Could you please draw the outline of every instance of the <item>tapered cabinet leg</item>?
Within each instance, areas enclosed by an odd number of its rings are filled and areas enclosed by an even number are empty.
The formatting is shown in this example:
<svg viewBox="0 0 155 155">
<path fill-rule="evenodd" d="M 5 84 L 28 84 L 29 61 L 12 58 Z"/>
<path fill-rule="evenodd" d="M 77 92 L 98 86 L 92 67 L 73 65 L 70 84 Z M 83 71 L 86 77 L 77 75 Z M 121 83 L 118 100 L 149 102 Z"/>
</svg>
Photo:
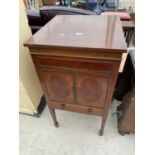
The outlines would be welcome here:
<svg viewBox="0 0 155 155">
<path fill-rule="evenodd" d="M 99 136 L 102 136 L 103 134 L 103 129 L 100 129 L 99 132 Z"/>
<path fill-rule="evenodd" d="M 54 126 L 57 127 L 59 126 L 58 122 L 56 118 L 55 109 L 50 109 L 50 111 L 52 118 L 54 122 Z"/>
<path fill-rule="evenodd" d="M 102 136 L 104 132 L 105 121 L 105 117 L 102 116 L 101 129 L 99 131 L 99 135 Z"/>
</svg>

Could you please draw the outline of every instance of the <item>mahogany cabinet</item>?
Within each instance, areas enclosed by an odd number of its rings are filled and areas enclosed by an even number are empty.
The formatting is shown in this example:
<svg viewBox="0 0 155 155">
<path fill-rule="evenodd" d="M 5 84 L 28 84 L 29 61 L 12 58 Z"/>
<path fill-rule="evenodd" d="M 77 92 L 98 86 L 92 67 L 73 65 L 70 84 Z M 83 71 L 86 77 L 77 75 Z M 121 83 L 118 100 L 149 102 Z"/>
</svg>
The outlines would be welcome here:
<svg viewBox="0 0 155 155">
<path fill-rule="evenodd" d="M 56 116 L 55 109 L 59 109 L 72 111 L 101 116 L 102 118 L 101 128 L 98 134 L 102 135 L 108 112 L 109 106 L 110 106 L 117 77 L 122 54 L 122 53 L 126 52 L 127 48 L 120 20 L 118 17 L 108 16 L 87 16 L 77 15 L 76 17 L 71 15 L 61 15 L 54 18 L 23 44 L 28 47 L 34 63 L 46 100 L 48 106 L 55 125 L 58 128 L 58 124 Z"/>
</svg>

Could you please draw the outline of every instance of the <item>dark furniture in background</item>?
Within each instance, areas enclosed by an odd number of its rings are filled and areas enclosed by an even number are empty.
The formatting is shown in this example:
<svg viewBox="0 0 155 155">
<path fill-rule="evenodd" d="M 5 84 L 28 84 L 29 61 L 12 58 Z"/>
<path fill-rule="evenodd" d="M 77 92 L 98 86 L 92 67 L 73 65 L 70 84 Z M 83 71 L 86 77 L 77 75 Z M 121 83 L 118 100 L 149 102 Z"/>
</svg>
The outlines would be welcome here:
<svg viewBox="0 0 155 155">
<path fill-rule="evenodd" d="M 74 16 L 62 16 L 57 16 L 43 27 L 43 28 L 32 36 L 24 45 L 28 47 L 34 63 L 46 100 L 48 106 L 56 128 L 59 125 L 56 118 L 55 109 L 59 109 L 72 111 L 101 116 L 102 118 L 101 128 L 99 132 L 102 136 L 109 108 L 111 104 L 113 94 L 120 64 L 122 56 L 122 53 L 127 53 L 127 48 L 121 27 L 121 22 L 119 17 L 93 16 L 76 16 L 76 23 Z"/>
<path fill-rule="evenodd" d="M 42 9 L 40 9 L 40 15 L 44 25 L 57 15 L 95 15 L 97 14 L 91 11 L 81 9 L 69 7 L 57 6 L 53 6 L 55 7 L 49 7 Z"/>
<path fill-rule="evenodd" d="M 130 58 L 128 54 L 125 62 L 125 65 L 123 71 L 124 72 L 119 73 L 116 84 L 115 89 L 114 95 L 113 97 L 117 100 L 122 101 L 123 98 L 125 94 L 129 91 L 131 86 L 131 82 L 130 82 L 131 80 L 133 71 Z"/>
<path fill-rule="evenodd" d="M 129 46 L 133 37 L 134 37 L 135 25 L 134 21 L 122 21 L 123 29 L 127 44 L 127 46 Z"/>
<path fill-rule="evenodd" d="M 40 15 L 40 10 L 26 10 L 27 17 L 28 19 L 28 23 L 32 32 L 32 34 L 33 34 L 39 30 L 44 24 L 43 25 L 43 21 Z"/>
<path fill-rule="evenodd" d="M 125 72 L 128 68 L 132 69 L 130 71 L 131 77 L 128 82 L 129 84 L 129 88 L 127 92 L 123 97 L 123 100 L 119 107 L 117 109 L 119 115 L 118 116 L 118 130 L 120 134 L 129 133 L 131 133 L 135 131 L 135 51 L 136 50 L 133 49 L 129 50 L 128 59 L 129 63 L 124 65 L 130 65 L 127 67 L 125 67 Z"/>
<path fill-rule="evenodd" d="M 44 8 L 37 11 L 33 10 L 26 10 L 27 15 L 28 19 L 28 22 L 31 29 L 33 35 L 36 32 L 43 26 L 48 22 L 54 17 L 57 15 L 95 15 L 97 14 L 91 11 L 75 8 L 70 7 L 58 6 L 52 6 L 50 7 L 44 7 Z"/>
</svg>

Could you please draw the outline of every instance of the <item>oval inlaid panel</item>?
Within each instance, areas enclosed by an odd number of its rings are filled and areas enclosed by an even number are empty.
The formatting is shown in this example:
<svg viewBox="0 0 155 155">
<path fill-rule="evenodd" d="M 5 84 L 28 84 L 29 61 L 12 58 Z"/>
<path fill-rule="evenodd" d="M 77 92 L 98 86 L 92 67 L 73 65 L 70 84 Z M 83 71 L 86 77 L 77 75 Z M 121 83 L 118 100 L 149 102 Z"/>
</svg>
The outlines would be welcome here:
<svg viewBox="0 0 155 155">
<path fill-rule="evenodd" d="M 91 78 L 88 78 L 84 79 L 81 83 L 80 90 L 80 94 L 81 94 L 83 99 L 87 102 L 97 102 L 100 98 L 101 97 L 103 92 L 102 89 L 101 85 L 100 84 L 97 80 Z"/>
<path fill-rule="evenodd" d="M 50 91 L 55 95 L 58 97 L 64 98 L 68 96 L 69 94 L 69 90 L 67 80 L 66 82 L 65 78 L 61 78 L 60 76 L 53 76 L 51 77 L 50 78 L 50 83 L 49 81 L 50 87 Z"/>
</svg>

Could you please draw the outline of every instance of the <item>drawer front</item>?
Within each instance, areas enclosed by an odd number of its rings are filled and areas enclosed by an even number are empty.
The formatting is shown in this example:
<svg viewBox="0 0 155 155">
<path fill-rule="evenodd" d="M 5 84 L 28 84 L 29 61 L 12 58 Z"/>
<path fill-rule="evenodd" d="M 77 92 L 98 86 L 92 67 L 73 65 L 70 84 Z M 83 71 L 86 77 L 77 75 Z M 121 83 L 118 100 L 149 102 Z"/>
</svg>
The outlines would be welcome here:
<svg viewBox="0 0 155 155">
<path fill-rule="evenodd" d="M 103 108 L 106 102 L 106 100 L 109 84 L 109 80 L 111 80 L 107 77 L 105 77 L 102 75 L 90 74 L 78 73 L 76 79 L 77 100 L 77 104 L 82 105 L 88 106 L 95 107 Z"/>
<path fill-rule="evenodd" d="M 90 70 L 101 71 L 107 73 L 111 73 L 113 69 L 113 62 L 111 61 L 103 61 L 102 59 L 102 61 L 91 59 L 92 60 L 84 59 L 78 58 L 80 59 L 74 58 L 70 58 L 54 57 L 38 56 L 37 58 L 40 66 L 44 66 L 62 68 L 74 69 L 85 70 Z"/>
<path fill-rule="evenodd" d="M 72 103 L 74 102 L 73 93 L 73 78 L 72 73 L 68 72 L 59 71 L 45 68 L 40 68 L 41 72 L 41 77 L 42 75 L 43 80 L 48 96 L 50 100 L 58 102 L 63 102 Z"/>
<path fill-rule="evenodd" d="M 84 113 L 89 114 L 97 115 L 98 116 L 102 116 L 103 114 L 103 109 L 88 107 L 89 106 L 84 106 L 73 104 L 69 104 L 54 102 L 50 103 L 49 102 L 49 107 L 58 109 L 71 111 Z"/>
</svg>

